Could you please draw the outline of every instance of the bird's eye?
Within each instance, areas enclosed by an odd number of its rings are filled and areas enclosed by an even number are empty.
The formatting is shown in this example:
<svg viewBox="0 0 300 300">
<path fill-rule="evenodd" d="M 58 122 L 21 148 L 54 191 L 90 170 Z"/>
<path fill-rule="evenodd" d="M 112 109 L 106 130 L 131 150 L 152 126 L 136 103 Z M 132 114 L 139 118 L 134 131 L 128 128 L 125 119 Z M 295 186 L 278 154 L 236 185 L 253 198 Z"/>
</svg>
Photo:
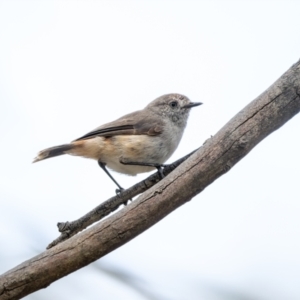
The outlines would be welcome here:
<svg viewBox="0 0 300 300">
<path fill-rule="evenodd" d="M 173 102 L 169 102 L 171 103 L 169 104 L 171 108 L 176 108 L 178 106 L 178 102 L 176 101 L 171 101 Z"/>
</svg>

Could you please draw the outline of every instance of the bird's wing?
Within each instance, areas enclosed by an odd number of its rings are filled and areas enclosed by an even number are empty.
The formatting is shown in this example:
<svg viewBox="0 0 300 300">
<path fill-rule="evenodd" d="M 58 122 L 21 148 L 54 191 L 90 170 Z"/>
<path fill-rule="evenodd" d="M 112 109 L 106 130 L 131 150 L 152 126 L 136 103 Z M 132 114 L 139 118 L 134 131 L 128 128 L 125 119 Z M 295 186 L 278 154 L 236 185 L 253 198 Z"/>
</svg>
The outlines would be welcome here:
<svg viewBox="0 0 300 300">
<path fill-rule="evenodd" d="M 107 123 L 95 129 L 81 137 L 73 141 L 90 139 L 96 137 L 102 136 L 107 137 L 118 135 L 146 135 L 155 136 L 161 134 L 162 130 L 163 130 L 164 124 L 162 120 L 157 118 L 157 116 L 154 117 L 150 115 L 140 115 L 140 111 L 138 111 L 121 117 L 121 118 L 109 123 Z"/>
</svg>

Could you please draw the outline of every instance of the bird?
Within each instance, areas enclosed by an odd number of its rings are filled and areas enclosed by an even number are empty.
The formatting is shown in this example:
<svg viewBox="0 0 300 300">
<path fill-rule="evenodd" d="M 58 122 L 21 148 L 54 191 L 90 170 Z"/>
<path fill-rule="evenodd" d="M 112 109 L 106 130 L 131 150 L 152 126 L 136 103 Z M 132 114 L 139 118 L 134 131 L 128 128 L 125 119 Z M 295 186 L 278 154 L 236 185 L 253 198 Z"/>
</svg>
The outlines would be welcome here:
<svg viewBox="0 0 300 300">
<path fill-rule="evenodd" d="M 106 167 L 113 171 L 133 176 L 142 173 L 151 171 L 156 168 L 163 178 L 162 168 L 163 163 L 167 161 L 177 148 L 181 139 L 188 120 L 190 109 L 203 104 L 200 102 L 191 102 L 188 97 L 180 94 L 173 93 L 160 96 L 151 102 L 143 109 L 125 115 L 113 121 L 100 126 L 69 143 L 48 148 L 39 152 L 32 162 L 35 163 L 50 158 L 66 154 L 88 158 L 96 160 L 99 165 L 118 187 L 117 193 L 122 191 L 123 189 L 110 173 Z"/>
</svg>

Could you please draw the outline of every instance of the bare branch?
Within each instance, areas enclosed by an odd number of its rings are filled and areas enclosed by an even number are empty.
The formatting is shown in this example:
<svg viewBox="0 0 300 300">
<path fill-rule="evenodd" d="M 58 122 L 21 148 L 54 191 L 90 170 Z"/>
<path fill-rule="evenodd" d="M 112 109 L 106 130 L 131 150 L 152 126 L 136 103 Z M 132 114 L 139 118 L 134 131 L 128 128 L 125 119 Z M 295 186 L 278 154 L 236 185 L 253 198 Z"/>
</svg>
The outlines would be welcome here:
<svg viewBox="0 0 300 300">
<path fill-rule="evenodd" d="M 297 62 L 265 92 L 247 106 L 232 119 L 212 138 L 164 179 L 139 196 L 137 200 L 118 212 L 62 243 L 21 264 L 0 277 L 0 299 L 18 299 L 47 286 L 56 280 L 96 260 L 124 244 L 152 226 L 171 212 L 189 200 L 230 169 L 263 139 L 281 126 L 300 111 L 300 63 Z"/>
<path fill-rule="evenodd" d="M 59 231 L 61 234 L 58 238 L 51 242 L 46 248 L 49 249 L 63 241 L 64 241 L 73 236 L 77 233 L 83 230 L 92 224 L 100 220 L 114 211 L 118 209 L 121 205 L 125 203 L 132 198 L 144 192 L 150 188 L 162 179 L 159 173 L 157 172 L 147 178 L 146 179 L 123 191 L 119 194 L 105 201 L 96 207 L 91 211 L 82 217 L 77 220 L 70 222 L 61 222 L 57 224 Z M 172 163 L 168 165 L 163 168 L 163 173 L 165 177 L 174 170 L 178 166 L 195 152 L 196 150 Z"/>
</svg>

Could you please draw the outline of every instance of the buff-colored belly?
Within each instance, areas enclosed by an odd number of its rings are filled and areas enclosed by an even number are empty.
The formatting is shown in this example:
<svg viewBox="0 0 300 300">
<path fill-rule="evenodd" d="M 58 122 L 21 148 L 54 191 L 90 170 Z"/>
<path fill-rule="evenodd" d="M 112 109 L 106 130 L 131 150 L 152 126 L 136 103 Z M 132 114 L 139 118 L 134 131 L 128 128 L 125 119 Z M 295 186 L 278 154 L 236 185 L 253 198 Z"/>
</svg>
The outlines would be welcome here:
<svg viewBox="0 0 300 300">
<path fill-rule="evenodd" d="M 91 139 L 83 140 L 74 142 L 75 146 L 70 154 L 81 156 L 98 160 L 106 164 L 108 168 L 118 172 L 130 175 L 135 175 L 139 173 L 149 172 L 155 169 L 154 167 L 142 166 L 127 165 L 120 163 L 120 160 L 129 162 L 150 163 L 161 164 L 165 162 L 172 153 L 164 143 L 164 140 L 159 137 L 156 137 L 144 135 L 119 135 L 121 136 L 105 137 L 98 137 Z"/>
</svg>

